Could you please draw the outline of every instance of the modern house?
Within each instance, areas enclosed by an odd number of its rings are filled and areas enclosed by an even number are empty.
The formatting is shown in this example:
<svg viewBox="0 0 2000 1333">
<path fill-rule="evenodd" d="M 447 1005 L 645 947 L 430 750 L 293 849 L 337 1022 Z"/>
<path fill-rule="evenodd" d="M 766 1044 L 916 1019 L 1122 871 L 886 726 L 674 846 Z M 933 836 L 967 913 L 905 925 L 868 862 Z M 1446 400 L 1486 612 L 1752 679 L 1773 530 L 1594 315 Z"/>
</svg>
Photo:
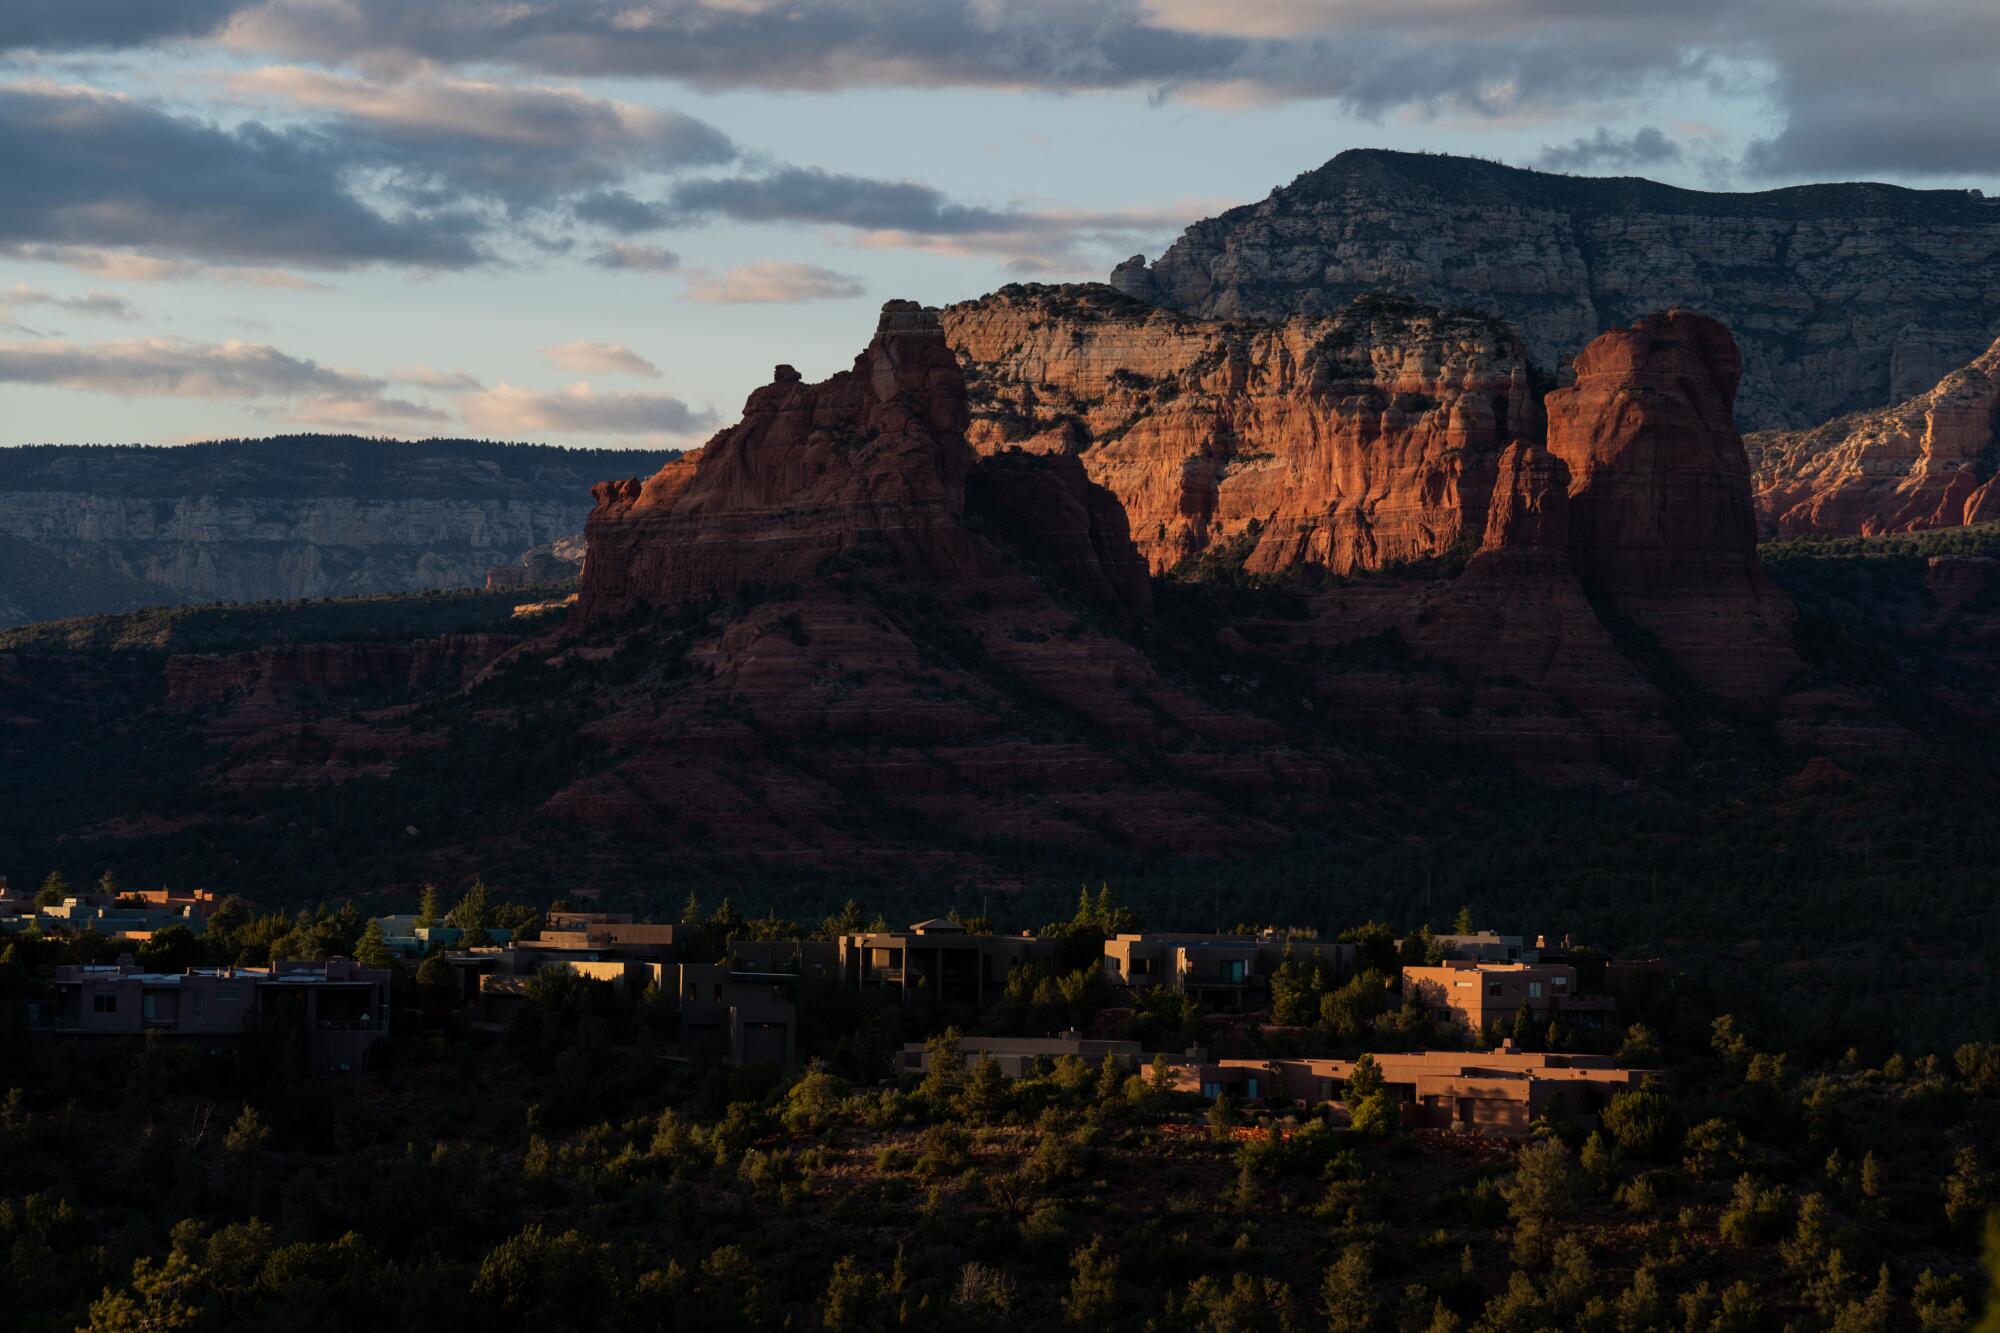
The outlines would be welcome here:
<svg viewBox="0 0 2000 1333">
<path fill-rule="evenodd" d="M 1526 944 L 1520 935 L 1502 935 L 1490 930 L 1466 934 L 1442 934 L 1431 937 L 1443 960 L 1502 963 L 1539 961 L 1539 937 L 1535 945 Z"/>
<path fill-rule="evenodd" d="M 316 962 L 283 961 L 266 968 L 194 968 L 179 974 L 145 972 L 127 956 L 116 965 L 61 965 L 56 968 L 53 999 L 30 1001 L 30 1027 L 62 1037 L 161 1034 L 223 1045 L 257 1028 L 275 1027 L 303 1032 L 309 1061 L 315 1069 L 344 1071 L 361 1068 L 390 1023 L 390 974 L 338 957 Z"/>
<path fill-rule="evenodd" d="M 1576 969 L 1567 964 L 1449 961 L 1433 966 L 1406 966 L 1402 971 L 1403 997 L 1427 1008 L 1435 1024 L 1460 1027 L 1475 1037 L 1484 1033 L 1493 1022 L 1512 1023 L 1524 1005 L 1535 1015 L 1598 1024 L 1616 1005 L 1610 997 L 1578 995 Z"/>
<path fill-rule="evenodd" d="M 1250 1010 L 1264 1007 L 1270 976 L 1289 958 L 1302 964 L 1320 963 L 1336 977 L 1345 977 L 1354 970 L 1355 946 L 1268 931 L 1259 935 L 1119 934 L 1104 945 L 1104 970 L 1107 978 L 1136 991 L 1165 986 L 1194 996 L 1214 1010 Z"/>
<path fill-rule="evenodd" d="M 1061 941 L 1030 936 L 971 935 L 957 922 L 930 919 L 902 931 L 856 933 L 842 936 L 839 942 L 840 976 L 844 984 L 866 988 L 888 988 L 907 995 L 924 986 L 946 1003 L 984 1006 L 1001 996 L 1009 971 L 1030 961 L 1053 964 L 1061 958 Z"/>
<path fill-rule="evenodd" d="M 682 1053 L 692 1052 L 703 1040 L 714 1040 L 733 1064 L 769 1063 L 788 1067 L 797 1064 L 797 974 L 786 972 L 750 972 L 733 970 L 725 964 L 660 964 L 657 983 L 663 992 L 678 996 L 679 1040 Z"/>
<path fill-rule="evenodd" d="M 1450 1130 L 1525 1138 L 1536 1120 L 1553 1116 L 1591 1127 L 1614 1094 L 1643 1085 L 1650 1073 L 1617 1068 L 1610 1056 L 1518 1052 L 1508 1042 L 1488 1053 L 1429 1052 L 1372 1054 L 1386 1088 L 1398 1099 L 1404 1128 Z M 1354 1075 L 1355 1062 L 1330 1059 L 1179 1061 L 1168 1066 L 1175 1088 L 1212 1098 L 1221 1093 L 1245 1100 L 1283 1098 L 1310 1106 L 1330 1105 L 1345 1114 L 1344 1085 Z"/>
</svg>

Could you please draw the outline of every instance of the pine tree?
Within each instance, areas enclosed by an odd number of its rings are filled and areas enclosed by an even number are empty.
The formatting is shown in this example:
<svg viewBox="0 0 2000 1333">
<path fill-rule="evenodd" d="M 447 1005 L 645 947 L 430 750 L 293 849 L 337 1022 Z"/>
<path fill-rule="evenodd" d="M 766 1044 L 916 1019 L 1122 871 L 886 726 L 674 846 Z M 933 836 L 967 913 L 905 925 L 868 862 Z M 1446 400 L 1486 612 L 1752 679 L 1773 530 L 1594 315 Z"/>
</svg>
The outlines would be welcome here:
<svg viewBox="0 0 2000 1333">
<path fill-rule="evenodd" d="M 431 928 L 440 924 L 441 908 L 439 891 L 435 885 L 427 883 L 422 887 L 419 908 L 414 925 L 419 928 Z"/>
<path fill-rule="evenodd" d="M 35 897 L 35 902 L 38 907 L 60 906 L 66 899 L 74 895 L 74 889 L 60 870 L 51 870 L 43 882 Z"/>
<path fill-rule="evenodd" d="M 355 951 L 357 961 L 365 967 L 379 969 L 389 968 L 394 960 L 394 956 L 387 946 L 379 920 L 371 919 L 362 930 Z"/>
</svg>

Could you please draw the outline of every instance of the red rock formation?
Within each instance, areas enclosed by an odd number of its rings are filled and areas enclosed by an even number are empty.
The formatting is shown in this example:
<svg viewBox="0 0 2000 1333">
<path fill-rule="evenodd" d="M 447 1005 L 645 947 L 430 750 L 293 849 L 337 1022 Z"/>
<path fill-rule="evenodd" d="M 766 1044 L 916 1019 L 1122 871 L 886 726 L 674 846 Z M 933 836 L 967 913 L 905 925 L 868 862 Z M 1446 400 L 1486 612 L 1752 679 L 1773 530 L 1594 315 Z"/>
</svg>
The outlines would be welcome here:
<svg viewBox="0 0 2000 1333">
<path fill-rule="evenodd" d="M 1675 309 L 1597 337 L 1575 361 L 1575 383 L 1547 396 L 1548 451 L 1569 466 L 1571 547 L 1584 584 L 1619 616 L 1652 638 L 1696 685 L 1722 698 L 1757 707 L 1768 706 L 1799 666 L 1790 641 L 1796 611 L 1757 558 L 1746 456 L 1733 422 L 1733 401 L 1742 366 L 1734 342 L 1722 324 L 1691 312 Z"/>
<path fill-rule="evenodd" d="M 167 658 L 165 703 L 170 709 L 210 712 L 207 729 L 215 736 L 238 735 L 299 720 L 309 699 L 322 707 L 357 701 L 379 704 L 407 694 L 459 688 L 520 641 L 509 636 L 450 635 L 412 642 L 358 642 L 279 644 L 251 651 L 227 654 L 177 654 Z"/>
<path fill-rule="evenodd" d="M 2000 341 L 1971 363 L 1947 376 L 1932 389 L 1890 408 L 1848 415 L 1809 430 L 1768 432 L 1750 438 L 1757 506 L 1767 531 L 1782 538 L 1806 535 L 1865 535 L 1959 525 L 2000 518 L 2000 474 L 1996 474 L 1996 455 L 2000 453 Z"/>
<path fill-rule="evenodd" d="M 1151 608 L 1151 573 L 1130 539 L 1125 510 L 1107 490 L 1091 481 L 1074 455 L 1033 455 L 1016 449 L 984 458 L 971 474 L 968 504 L 972 511 L 995 520 L 1020 547 L 1055 564 L 1071 582 L 1097 598 L 1141 613 Z"/>
<path fill-rule="evenodd" d="M 1365 298 L 1330 318 L 1298 318 L 1267 325 L 1200 319 L 1150 307 L 1100 285 L 1068 287 L 1016 286 L 943 311 L 946 334 L 968 365 L 973 399 L 972 442 L 985 453 L 1008 447 L 1078 455 L 1087 473 L 1123 504 L 1135 542 L 1156 571 L 1233 542 L 1247 542 L 1243 564 L 1261 573 L 1310 564 L 1343 573 L 1440 555 L 1481 532 L 1499 451 L 1514 438 L 1539 436 L 1539 415 L 1519 337 L 1497 321 L 1443 314 L 1404 302 Z"/>
<path fill-rule="evenodd" d="M 969 573 L 978 557 L 962 519 L 966 478 L 975 459 L 963 436 L 967 418 L 963 376 L 939 333 L 936 315 L 909 301 L 886 304 L 875 338 L 847 372 L 808 386 L 790 366 L 779 366 L 772 383 L 750 395 L 741 423 L 716 435 L 698 455 L 670 464 L 642 486 L 632 481 L 600 485 L 589 521 L 580 613 L 589 620 L 641 602 L 665 604 L 731 593 L 746 584 L 778 585 L 806 579 L 830 556 L 884 557 L 942 575 Z"/>
</svg>

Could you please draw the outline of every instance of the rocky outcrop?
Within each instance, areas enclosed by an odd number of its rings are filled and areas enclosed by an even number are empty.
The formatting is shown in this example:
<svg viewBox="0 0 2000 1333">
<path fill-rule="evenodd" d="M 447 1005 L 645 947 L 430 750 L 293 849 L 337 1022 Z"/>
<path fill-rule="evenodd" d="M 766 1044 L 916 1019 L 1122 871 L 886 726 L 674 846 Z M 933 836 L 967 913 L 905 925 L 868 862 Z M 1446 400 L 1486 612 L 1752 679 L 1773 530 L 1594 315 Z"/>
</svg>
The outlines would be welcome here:
<svg viewBox="0 0 2000 1333">
<path fill-rule="evenodd" d="M 983 453 L 1008 448 L 1077 456 L 1088 475 L 1122 504 L 1135 542 L 1156 572 L 1208 553 L 1265 573 L 1308 564 L 1340 574 L 1434 557 L 1479 539 L 1500 452 L 1513 438 L 1539 435 L 1539 410 L 1519 337 L 1490 319 L 1447 315 L 1402 301 L 1368 298 L 1327 317 L 1293 318 L 1274 325 L 1199 319 L 1144 305 L 1101 285 L 1071 287 L 1015 286 L 943 311 L 944 331 L 966 365 L 972 406 L 971 440 Z"/>
<path fill-rule="evenodd" d="M 484 587 L 489 591 L 512 590 L 573 584 L 579 579 L 585 552 L 585 539 L 578 533 L 530 549 L 513 563 L 488 567 Z"/>
<path fill-rule="evenodd" d="M 608 469 L 635 461 L 629 453 L 459 441 L 404 442 L 336 437 L 296 437 L 160 448 L 40 446 L 0 451 L 0 620 L 0 624 L 208 601 L 254 601 L 482 586 L 489 568 L 580 530 L 589 508 L 589 486 Z M 664 459 L 656 453 L 636 456 L 650 466 Z"/>
<path fill-rule="evenodd" d="M 1574 384 L 1547 395 L 1548 452 L 1568 467 L 1569 535 L 1575 566 L 1586 587 L 1618 617 L 1651 638 L 1698 687 L 1743 704 L 1769 705 L 1799 665 L 1790 642 L 1796 612 L 1756 555 L 1747 459 L 1733 422 L 1733 403 L 1742 363 L 1730 332 L 1714 319 L 1674 309 L 1598 337 L 1576 360 Z"/>
<path fill-rule="evenodd" d="M 325 711 L 361 705 L 374 706 L 461 687 L 520 641 L 508 635 L 449 635 L 411 642 L 344 642 L 281 644 L 233 654 L 173 654 L 165 662 L 165 704 L 169 709 L 205 713 L 205 729 L 212 738 L 238 737 L 262 728 L 290 724 Z"/>
<path fill-rule="evenodd" d="M 963 438 L 967 419 L 963 376 L 939 332 L 936 314 L 908 301 L 885 305 L 876 336 L 850 370 L 810 386 L 789 366 L 778 366 L 772 383 L 750 395 L 740 423 L 713 438 L 693 461 L 673 464 L 643 485 L 629 482 L 600 486 L 586 530 L 588 544 L 579 609 L 588 619 L 638 603 L 667 604 L 732 593 L 747 583 L 778 585 L 806 579 L 830 557 L 885 559 L 940 574 L 968 573 L 978 559 L 963 520 L 965 484 L 975 457 Z"/>
<path fill-rule="evenodd" d="M 1853 414 L 1807 430 L 1766 432 L 1749 437 L 1757 506 L 1765 531 L 1779 537 L 1864 535 L 1962 525 L 2000 517 L 2000 341 L 1970 363 L 1944 377 L 1936 386 L 1893 407 Z"/>
<path fill-rule="evenodd" d="M 1447 156 L 1355 149 L 1260 200 L 1195 224 L 1148 269 L 1136 256 L 1112 274 L 1113 285 L 1128 295 L 1192 314 L 1227 319 L 1333 315 L 1364 291 L 1389 290 L 1450 310 L 1469 306 L 1519 325 L 1538 366 L 1561 367 L 1597 334 L 1655 310 L 1687 303 L 1724 320 L 1743 342 L 1742 420 L 1753 428 L 1802 427 L 1919 393 L 2000 335 L 2000 203 L 1963 190 L 1916 191 L 1874 184 L 1808 186 L 1745 194 L 1706 194 L 1633 178 L 1598 179 L 1553 175 Z"/>
<path fill-rule="evenodd" d="M 772 383 L 749 396 L 741 423 L 717 435 L 698 453 L 669 464 L 650 479 L 600 484 L 589 522 L 579 615 L 586 622 L 642 604 L 663 606 L 734 593 L 749 585 L 778 589 L 822 574 L 832 560 L 891 567 L 901 574 L 968 580 L 992 573 L 1000 554 L 967 524 L 967 490 L 979 459 L 969 444 L 966 381 L 934 310 L 899 300 L 885 305 L 875 337 L 850 370 L 808 386 L 791 366 L 778 366 Z M 982 489 L 995 518 L 1023 528 L 1080 586 L 1100 596 L 1140 608 L 1149 594 L 1117 509 L 1077 468 L 1051 460 L 1000 460 Z"/>
</svg>

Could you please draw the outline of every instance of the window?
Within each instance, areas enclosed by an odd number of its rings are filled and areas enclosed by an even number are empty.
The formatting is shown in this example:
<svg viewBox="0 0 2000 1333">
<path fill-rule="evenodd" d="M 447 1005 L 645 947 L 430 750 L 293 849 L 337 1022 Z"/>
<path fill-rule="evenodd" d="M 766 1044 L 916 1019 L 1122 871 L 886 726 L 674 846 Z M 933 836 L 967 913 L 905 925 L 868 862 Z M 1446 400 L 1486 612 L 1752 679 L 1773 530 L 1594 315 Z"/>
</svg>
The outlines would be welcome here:
<svg viewBox="0 0 2000 1333">
<path fill-rule="evenodd" d="M 203 1017 L 204 1008 L 203 997 L 198 991 L 191 995 L 192 1011 L 192 1018 L 199 1019 Z"/>
<path fill-rule="evenodd" d="M 231 1003 L 240 1001 L 240 987 L 234 986 L 219 986 L 216 991 L 217 1002 Z"/>
<path fill-rule="evenodd" d="M 724 988 L 722 982 L 716 982 L 712 984 L 712 1000 L 716 1002 L 722 1002 Z"/>
<path fill-rule="evenodd" d="M 1541 982 L 1537 981 L 1529 982 L 1529 993 L 1531 998 L 1541 998 L 1543 994 L 1543 986 Z"/>
<path fill-rule="evenodd" d="M 148 992 L 142 996 L 142 1015 L 147 1020 L 157 1019 L 157 995 Z"/>
<path fill-rule="evenodd" d="M 116 1013 L 118 1009 L 118 996 L 113 992 L 100 991 L 93 995 L 93 1012 L 100 1014 Z"/>
</svg>

